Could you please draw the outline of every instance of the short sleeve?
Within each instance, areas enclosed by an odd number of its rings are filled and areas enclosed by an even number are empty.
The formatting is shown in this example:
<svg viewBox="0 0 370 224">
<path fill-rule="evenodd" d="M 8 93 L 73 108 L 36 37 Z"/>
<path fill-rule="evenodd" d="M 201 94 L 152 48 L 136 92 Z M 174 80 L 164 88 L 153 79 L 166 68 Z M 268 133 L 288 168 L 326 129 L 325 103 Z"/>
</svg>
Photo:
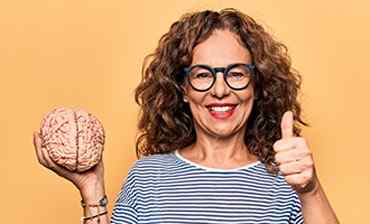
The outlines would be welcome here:
<svg viewBox="0 0 370 224">
<path fill-rule="evenodd" d="M 129 170 L 128 175 L 116 199 L 112 214 L 111 220 L 111 224 L 137 224 L 138 222 L 138 215 L 137 213 L 135 199 L 136 199 L 135 188 L 135 179 L 134 170 L 133 168 Z"/>
<path fill-rule="evenodd" d="M 290 219 L 289 223 L 292 224 L 303 224 L 304 222 L 302 211 L 302 207 L 301 203 L 297 194 L 296 193 L 293 202 L 293 208 L 292 210 Z"/>
</svg>

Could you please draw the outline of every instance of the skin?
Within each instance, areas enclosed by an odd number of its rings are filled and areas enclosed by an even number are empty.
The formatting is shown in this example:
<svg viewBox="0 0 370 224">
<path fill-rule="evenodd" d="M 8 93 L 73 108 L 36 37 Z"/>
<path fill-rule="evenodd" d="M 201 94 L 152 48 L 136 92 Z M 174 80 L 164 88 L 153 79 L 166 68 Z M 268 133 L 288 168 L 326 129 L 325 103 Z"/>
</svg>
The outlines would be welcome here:
<svg viewBox="0 0 370 224">
<path fill-rule="evenodd" d="M 275 159 L 279 166 L 280 171 L 289 185 L 296 190 L 302 204 L 302 209 L 305 223 L 311 224 L 320 223 L 335 224 L 340 222 L 329 202 L 317 176 L 312 153 L 306 140 L 302 137 L 295 137 L 293 131 L 293 115 L 291 111 L 286 111 L 282 117 L 281 126 L 282 138 L 274 143 L 273 148 L 276 153 L 275 155 Z"/>
<path fill-rule="evenodd" d="M 254 95 L 254 89 L 252 84 L 249 84 L 248 88 L 239 91 L 235 91 L 229 88 L 223 79 L 223 73 L 217 73 L 217 78 L 213 87 L 208 92 L 201 92 L 194 90 L 188 83 L 183 86 L 185 93 L 184 100 L 189 103 L 194 120 L 195 129 L 197 134 L 197 141 L 192 145 L 184 149 L 179 150 L 179 153 L 186 158 L 194 162 L 208 167 L 228 169 L 236 168 L 258 160 L 254 155 L 249 154 L 243 139 L 245 134 L 246 129 L 245 125 L 253 107 Z M 252 61 L 250 52 L 240 45 L 236 36 L 228 31 L 222 31 L 216 30 L 207 40 L 199 44 L 194 48 L 193 53 L 192 65 L 197 64 L 206 64 L 215 67 L 225 67 L 230 64 L 235 63 L 251 63 Z M 219 120 L 212 117 L 205 106 L 211 103 L 228 103 L 239 104 L 231 118 L 224 120 Z"/>
<path fill-rule="evenodd" d="M 209 167 L 226 169 L 239 167 L 258 160 L 246 150 L 243 138 L 250 113 L 253 106 L 254 91 L 252 84 L 245 90 L 236 91 L 229 89 L 220 74 L 214 86 L 208 92 L 200 92 L 193 90 L 189 84 L 185 84 L 185 101 L 189 103 L 193 115 L 197 137 L 196 143 L 179 151 L 182 156 L 196 163 Z M 276 153 L 275 159 L 279 166 L 280 171 L 289 185 L 296 190 L 302 203 L 304 219 L 307 224 L 322 223 L 339 223 L 337 218 L 319 182 L 315 169 L 313 157 L 306 141 L 303 137 L 294 137 L 293 132 L 293 115 L 291 111 L 286 111 L 282 117 L 281 126 L 282 138 L 274 143 L 273 148 Z M 192 64 L 207 64 L 213 66 L 221 66 L 225 67 L 229 64 L 238 62 L 251 63 L 251 57 L 250 52 L 240 44 L 238 37 L 227 30 L 216 30 L 209 38 L 194 48 Z M 238 107 L 231 118 L 223 121 L 212 118 L 205 106 L 211 102 L 224 102 L 239 103 Z"/>
<path fill-rule="evenodd" d="M 256 157 L 248 153 L 243 137 L 246 131 L 245 126 L 253 106 L 254 94 L 253 84 L 244 90 L 238 91 L 231 90 L 222 79 L 222 74 L 218 72 L 216 84 L 208 92 L 198 92 L 194 90 L 187 84 L 183 86 L 185 93 L 184 101 L 189 103 L 194 119 L 197 136 L 197 141 L 192 145 L 178 151 L 181 155 L 189 160 L 207 167 L 226 169 L 233 169 L 257 161 Z M 311 224 L 324 223 L 339 223 L 320 184 L 316 173 L 312 154 L 305 139 L 293 135 L 293 119 L 292 112 L 288 111 L 283 115 L 281 125 L 282 139 L 276 141 L 273 147 L 276 153 L 275 158 L 279 165 L 280 171 L 289 185 L 296 190 L 302 203 L 302 207 L 305 223 Z M 238 37 L 226 30 L 217 30 L 206 40 L 195 47 L 192 64 L 206 64 L 216 67 L 238 62 L 245 63 L 251 63 L 251 53 L 238 42 Z M 36 155 L 40 164 L 73 183 L 80 192 L 82 199 L 87 203 L 95 203 L 105 195 L 103 159 L 95 168 L 84 173 L 74 173 L 54 163 L 50 158 L 44 147 L 42 147 L 39 132 L 34 132 L 34 143 Z M 210 116 L 205 105 L 215 102 L 237 103 L 238 107 L 232 116 L 225 120 L 216 120 Z M 109 224 L 109 215 L 104 215 L 100 217 L 100 224 Z M 96 210 L 85 210 L 84 213 L 91 214 L 96 214 Z M 95 219 L 85 223 L 97 223 Z"/>
</svg>

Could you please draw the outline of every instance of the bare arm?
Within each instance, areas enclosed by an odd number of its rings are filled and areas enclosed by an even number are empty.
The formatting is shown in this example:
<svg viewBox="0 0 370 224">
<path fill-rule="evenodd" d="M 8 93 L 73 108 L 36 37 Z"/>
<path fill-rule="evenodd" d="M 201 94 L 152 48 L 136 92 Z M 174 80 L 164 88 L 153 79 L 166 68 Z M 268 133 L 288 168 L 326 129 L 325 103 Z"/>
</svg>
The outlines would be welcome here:
<svg viewBox="0 0 370 224">
<path fill-rule="evenodd" d="M 315 187 L 311 192 L 299 194 L 300 199 L 302 204 L 302 208 L 305 224 L 338 224 L 339 222 L 336 216 L 334 211 L 331 206 L 319 181 L 317 177 Z"/>
<path fill-rule="evenodd" d="M 85 188 L 81 189 L 80 194 L 85 203 L 90 204 L 96 204 L 105 194 L 104 186 L 100 186 L 102 185 L 98 183 L 95 184 L 94 183 L 90 184 L 87 184 Z M 98 223 L 103 224 L 108 224 L 110 223 L 109 219 L 109 215 L 108 213 L 100 216 L 98 217 L 90 220 L 86 220 L 84 224 L 94 224 Z M 97 208 L 91 207 L 90 208 L 86 207 L 85 206 L 84 212 L 84 216 L 90 216 L 98 213 Z M 108 209 L 106 208 L 100 208 L 101 209 L 100 211 Z M 101 220 L 98 222 L 99 218 Z"/>
<path fill-rule="evenodd" d="M 46 168 L 52 171 L 61 177 L 66 179 L 74 184 L 74 185 L 80 192 L 82 198 L 86 204 L 97 204 L 101 198 L 105 195 L 104 178 L 104 170 L 103 159 L 95 166 L 91 169 L 83 173 L 78 173 L 72 172 L 58 165 L 51 160 L 46 150 L 42 145 L 40 136 L 38 132 L 35 132 L 33 141 L 37 158 L 40 164 Z M 84 216 L 87 217 L 93 216 L 105 211 L 107 211 L 107 207 L 85 207 L 84 212 Z M 108 224 L 109 222 L 108 214 L 106 214 L 80 223 L 87 224 L 94 224 L 98 223 L 103 224 Z M 97 221 L 100 217 L 100 222 Z"/>
<path fill-rule="evenodd" d="M 289 185 L 298 192 L 302 204 L 303 216 L 306 224 L 335 224 L 339 223 L 333 209 L 332 209 L 316 174 L 312 153 L 306 140 L 302 137 L 295 137 L 293 130 L 294 129 L 293 120 L 293 114 L 290 110 L 284 113 L 282 118 L 281 125 L 282 138 L 275 142 L 273 146 L 275 153 L 275 160 L 279 167 L 280 171 Z"/>
</svg>

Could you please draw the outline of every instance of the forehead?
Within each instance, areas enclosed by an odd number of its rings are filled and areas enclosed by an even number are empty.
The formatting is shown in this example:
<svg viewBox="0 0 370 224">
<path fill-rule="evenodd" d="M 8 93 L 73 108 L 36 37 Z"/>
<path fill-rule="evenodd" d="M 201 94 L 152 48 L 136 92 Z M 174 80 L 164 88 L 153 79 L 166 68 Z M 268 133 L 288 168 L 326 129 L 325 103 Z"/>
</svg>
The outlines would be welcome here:
<svg viewBox="0 0 370 224">
<path fill-rule="evenodd" d="M 238 62 L 243 63 L 251 63 L 251 55 L 247 48 L 242 45 L 237 35 L 227 30 L 215 30 L 210 37 L 196 46 L 193 50 L 192 64 L 207 64 L 213 66 L 224 66 L 229 64 Z"/>
</svg>

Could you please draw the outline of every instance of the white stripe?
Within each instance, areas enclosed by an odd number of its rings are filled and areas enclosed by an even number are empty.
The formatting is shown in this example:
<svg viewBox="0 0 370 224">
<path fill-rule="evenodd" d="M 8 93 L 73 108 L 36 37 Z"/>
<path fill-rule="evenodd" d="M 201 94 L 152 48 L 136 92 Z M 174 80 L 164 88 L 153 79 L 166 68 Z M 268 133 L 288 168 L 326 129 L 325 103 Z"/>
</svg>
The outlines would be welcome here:
<svg viewBox="0 0 370 224">
<path fill-rule="evenodd" d="M 130 223 L 160 223 L 169 224 L 204 223 L 217 224 L 274 223 L 303 223 L 300 200 L 297 195 L 280 175 L 275 176 L 268 173 L 264 164 L 258 162 L 235 169 L 226 170 L 204 167 L 187 160 L 177 153 L 151 155 L 138 160 L 130 170 L 121 190 L 118 195 L 112 216 L 111 223 L 117 224 Z"/>
</svg>

